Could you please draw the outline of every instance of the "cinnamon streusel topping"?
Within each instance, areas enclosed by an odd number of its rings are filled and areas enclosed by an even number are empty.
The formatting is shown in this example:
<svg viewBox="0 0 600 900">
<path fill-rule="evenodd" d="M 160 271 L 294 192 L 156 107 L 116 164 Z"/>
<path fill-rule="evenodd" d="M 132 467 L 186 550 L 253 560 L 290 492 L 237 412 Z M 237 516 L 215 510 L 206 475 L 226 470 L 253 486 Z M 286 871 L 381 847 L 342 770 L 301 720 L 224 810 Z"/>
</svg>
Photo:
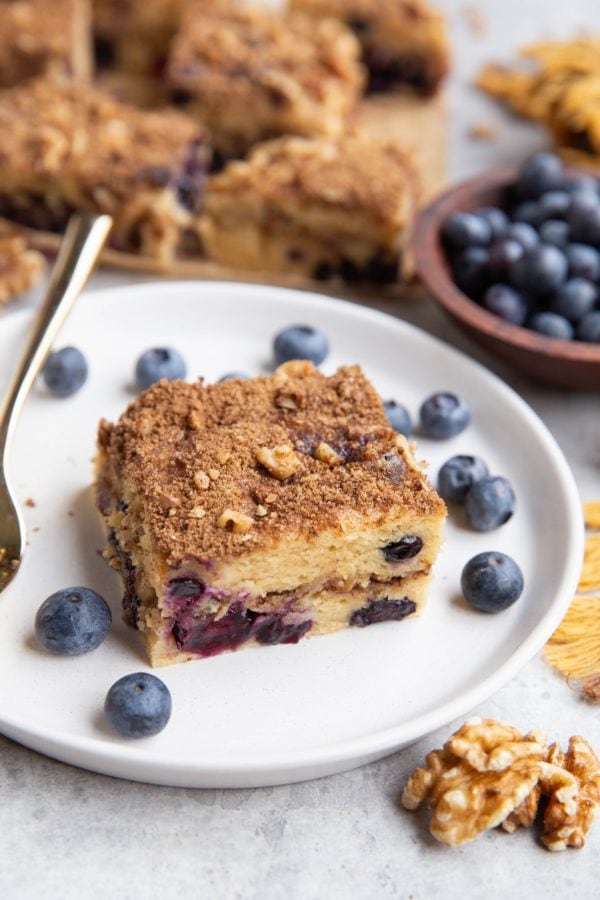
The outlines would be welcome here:
<svg viewBox="0 0 600 900">
<path fill-rule="evenodd" d="M 304 364 L 304 374 L 292 374 L 293 368 L 282 367 L 274 376 L 212 385 L 160 382 L 139 397 L 115 425 L 102 422 L 99 437 L 100 452 L 106 454 L 113 484 L 118 483 L 119 499 L 136 497 L 143 505 L 143 527 L 170 567 L 201 553 L 203 558 L 220 559 L 267 548 L 289 535 L 316 536 L 325 529 L 353 527 L 359 520 L 368 525 L 384 522 L 389 515 L 412 510 L 416 516 L 443 515 L 444 505 L 414 462 L 405 440 L 390 428 L 379 397 L 357 366 L 344 367 L 329 378 Z M 279 448 L 286 445 L 301 464 L 284 480 L 261 464 L 261 448 Z M 296 408 L 283 408 L 274 401 L 284 383 L 298 400 Z M 340 456 L 340 464 L 333 466 L 319 458 L 323 444 Z M 197 487 L 197 472 L 207 473 L 211 485 Z"/>
</svg>

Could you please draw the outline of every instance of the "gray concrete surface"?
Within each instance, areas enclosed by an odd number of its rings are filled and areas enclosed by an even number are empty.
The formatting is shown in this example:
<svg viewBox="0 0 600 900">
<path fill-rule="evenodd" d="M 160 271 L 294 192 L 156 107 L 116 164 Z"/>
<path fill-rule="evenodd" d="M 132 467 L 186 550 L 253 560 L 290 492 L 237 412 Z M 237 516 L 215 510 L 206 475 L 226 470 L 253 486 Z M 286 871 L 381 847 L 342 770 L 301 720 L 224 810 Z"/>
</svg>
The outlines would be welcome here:
<svg viewBox="0 0 600 900">
<path fill-rule="evenodd" d="M 416 745 L 369 767 L 310 783 L 252 791 L 191 790 L 160 788 L 113 780 L 62 765 L 0 738 L 0 896 L 9 900 L 80 900 L 84 898 L 196 898 L 254 900 L 374 900 L 392 898 L 427 900 L 550 898 L 586 900 L 598 896 L 597 860 L 600 849 L 600 825 L 583 851 L 547 854 L 529 831 L 509 836 L 494 831 L 460 850 L 447 850 L 428 837 L 423 818 L 403 812 L 398 805 L 398 794 L 407 774 L 431 747 L 440 745 L 451 729 L 447 727 Z M 452 168 L 455 178 L 501 162 L 515 161 L 545 141 L 540 132 L 499 113 L 470 86 L 471 76 L 483 59 L 509 58 L 518 45 L 542 35 L 565 36 L 592 24 L 598 13 L 598 0 L 488 0 L 470 5 L 481 10 L 486 26 L 482 33 L 471 29 L 463 2 L 444 0 L 453 24 L 455 71 L 452 83 Z M 508 372 L 459 335 L 430 303 L 413 303 L 392 311 L 436 333 L 484 361 L 510 382 L 532 404 L 552 430 L 572 464 L 583 498 L 600 497 L 600 398 L 538 387 Z M 596 708 L 583 705 L 572 690 L 538 658 L 476 712 L 508 720 L 522 727 L 542 726 L 564 742 L 573 733 L 583 733 L 600 747 L 600 717 Z M 498 130 L 494 143 L 474 142 L 467 137 L 471 124 L 490 121 Z M 98 286 L 116 279 L 104 273 L 95 280 Z"/>
</svg>

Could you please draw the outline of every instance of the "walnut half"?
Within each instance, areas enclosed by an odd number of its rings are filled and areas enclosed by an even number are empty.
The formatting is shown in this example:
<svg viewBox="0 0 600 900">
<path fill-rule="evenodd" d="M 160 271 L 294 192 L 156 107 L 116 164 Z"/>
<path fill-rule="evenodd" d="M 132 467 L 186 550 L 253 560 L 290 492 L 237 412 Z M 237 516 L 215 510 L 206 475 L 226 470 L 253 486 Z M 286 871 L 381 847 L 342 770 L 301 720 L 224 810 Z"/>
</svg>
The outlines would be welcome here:
<svg viewBox="0 0 600 900">
<path fill-rule="evenodd" d="M 428 754 L 425 766 L 414 771 L 408 780 L 402 795 L 402 804 L 409 809 L 415 809 L 427 800 L 432 808 L 431 833 L 440 841 L 450 846 L 457 846 L 469 841 L 485 830 L 500 825 L 510 834 L 520 826 L 527 827 L 534 823 L 542 797 L 548 798 L 542 826 L 542 843 L 551 851 L 583 846 L 600 802 L 600 761 L 589 744 L 582 737 L 571 737 L 566 755 L 556 743 L 548 747 L 544 736 L 536 731 L 524 735 L 512 726 L 490 719 L 473 718 L 454 733 L 441 750 L 435 750 Z"/>
</svg>

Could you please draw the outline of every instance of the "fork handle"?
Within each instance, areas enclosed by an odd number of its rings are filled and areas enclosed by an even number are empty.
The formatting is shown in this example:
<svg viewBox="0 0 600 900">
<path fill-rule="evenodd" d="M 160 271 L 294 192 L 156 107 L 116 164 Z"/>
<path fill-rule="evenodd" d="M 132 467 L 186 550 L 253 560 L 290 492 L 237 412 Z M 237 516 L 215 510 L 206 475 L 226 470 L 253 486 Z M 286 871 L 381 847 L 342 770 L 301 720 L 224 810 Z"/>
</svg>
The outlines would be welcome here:
<svg viewBox="0 0 600 900">
<path fill-rule="evenodd" d="M 92 272 L 112 226 L 112 220 L 108 215 L 76 214 L 69 221 L 51 276 L 46 295 L 35 318 L 26 347 L 9 385 L 4 401 L 0 409 L 0 462 L 6 467 L 8 454 L 20 412 L 31 388 L 50 352 L 55 338 Z"/>
</svg>

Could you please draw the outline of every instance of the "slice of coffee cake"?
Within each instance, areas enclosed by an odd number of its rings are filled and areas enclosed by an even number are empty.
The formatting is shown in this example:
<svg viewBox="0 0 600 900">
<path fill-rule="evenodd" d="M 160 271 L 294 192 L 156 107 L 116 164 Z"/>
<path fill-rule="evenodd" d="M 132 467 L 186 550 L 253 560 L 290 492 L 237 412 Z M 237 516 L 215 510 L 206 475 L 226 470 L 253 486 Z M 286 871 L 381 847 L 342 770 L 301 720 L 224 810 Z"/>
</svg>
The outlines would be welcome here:
<svg viewBox="0 0 600 900">
<path fill-rule="evenodd" d="M 106 557 L 123 578 L 125 618 L 143 632 L 151 663 L 156 666 L 212 655 L 243 646 L 298 642 L 301 637 L 404 618 L 422 610 L 446 512 L 444 505 L 415 462 L 406 441 L 389 427 L 380 399 L 358 367 L 345 367 L 329 378 L 319 373 L 311 363 L 294 361 L 281 366 L 272 376 L 213 385 L 160 382 L 141 395 L 114 425 L 101 422 L 97 463 L 97 503 L 109 533 Z"/>
<path fill-rule="evenodd" d="M 120 103 L 100 89 L 81 83 L 37 80 L 0 93 L 0 215 L 27 226 L 47 231 L 62 231 L 73 211 L 105 212 L 114 220 L 111 242 L 115 249 L 151 256 L 167 265 L 188 241 L 195 241 L 196 218 L 210 156 L 206 133 L 196 122 L 175 111 L 148 112 Z"/>
<path fill-rule="evenodd" d="M 203 216 L 200 222 L 202 240 L 209 257 L 222 264 L 262 271 L 304 275 L 322 280 L 337 278 L 350 282 L 396 283 L 401 277 L 402 261 L 417 198 L 418 187 L 410 156 L 394 142 L 382 142 L 365 135 L 349 134 L 337 139 L 282 138 L 256 147 L 247 161 L 231 161 L 223 171 L 209 179 Z"/>
<path fill-rule="evenodd" d="M 51 76 L 72 77 L 83 80 L 91 77 L 93 67 L 92 58 L 90 0 L 4 0 L 0 0 L 0 88 L 9 87 L 36 76 Z"/>
<path fill-rule="evenodd" d="M 209 128 L 218 151 L 225 157 L 243 155 L 255 143 L 287 134 L 340 134 L 356 106 L 364 84 L 363 68 L 360 62 L 360 48 L 353 34 L 340 23 L 332 19 L 319 21 L 298 14 L 282 15 L 264 8 L 247 9 L 237 2 L 195 1 L 186 6 L 180 28 L 171 46 L 167 71 L 174 102 Z"/>
<path fill-rule="evenodd" d="M 409 88 L 426 95 L 436 92 L 449 67 L 449 55 L 447 29 L 444 17 L 423 0 L 292 0 L 292 9 L 318 18 L 335 17 L 345 23 L 355 34 L 362 46 L 364 62 L 369 72 L 369 86 L 371 90 L 380 91 L 402 88 Z"/>
</svg>

